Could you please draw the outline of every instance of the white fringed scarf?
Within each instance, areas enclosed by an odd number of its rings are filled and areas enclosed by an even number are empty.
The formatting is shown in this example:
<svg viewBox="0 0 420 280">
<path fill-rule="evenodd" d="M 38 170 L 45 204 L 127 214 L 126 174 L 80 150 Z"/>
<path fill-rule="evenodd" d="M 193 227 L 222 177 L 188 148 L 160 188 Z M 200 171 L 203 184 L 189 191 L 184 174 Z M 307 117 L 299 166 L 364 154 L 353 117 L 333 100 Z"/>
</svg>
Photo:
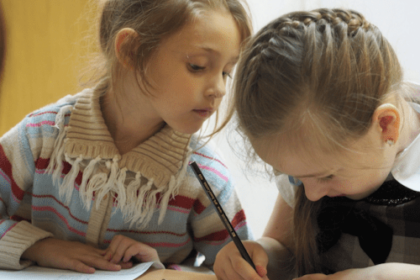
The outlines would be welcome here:
<svg viewBox="0 0 420 280">
<path fill-rule="evenodd" d="M 54 185 L 59 186 L 59 194 L 69 205 L 74 189 L 75 179 L 81 170 L 83 174 L 82 181 L 79 187 L 79 195 L 85 208 L 89 210 L 93 197 L 98 208 L 105 195 L 109 194 L 116 198 L 117 207 L 121 210 L 126 220 L 137 227 L 143 227 L 147 225 L 157 207 L 160 206 L 159 224 L 163 221 L 169 201 L 173 197 L 178 193 L 180 183 L 185 175 L 189 158 L 192 152 L 189 146 L 191 135 L 180 133 L 166 126 L 150 138 L 131 151 L 121 156 L 106 126 L 100 110 L 99 95 L 91 89 L 87 89 L 76 95 L 64 98 L 62 102 L 76 100 L 76 105 L 63 106 L 56 117 L 56 126 L 58 130 L 58 136 L 55 141 L 53 151 L 46 172 L 52 174 Z M 60 178 L 63 167 L 63 161 L 68 162 L 73 167 L 61 182 Z M 71 111 L 69 125 L 65 128 L 64 123 L 65 116 Z M 160 202 L 156 198 L 156 194 L 160 194 Z"/>
</svg>

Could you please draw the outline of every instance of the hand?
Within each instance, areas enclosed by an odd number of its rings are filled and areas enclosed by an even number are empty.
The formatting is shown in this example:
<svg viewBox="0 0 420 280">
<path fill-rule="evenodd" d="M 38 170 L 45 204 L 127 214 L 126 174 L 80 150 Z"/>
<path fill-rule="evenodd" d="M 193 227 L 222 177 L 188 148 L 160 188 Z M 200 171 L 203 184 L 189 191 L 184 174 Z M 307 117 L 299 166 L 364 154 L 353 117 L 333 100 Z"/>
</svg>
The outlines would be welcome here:
<svg viewBox="0 0 420 280">
<path fill-rule="evenodd" d="M 104 255 L 104 259 L 114 264 L 120 264 L 123 269 L 131 268 L 133 264 L 131 260 L 132 257 L 136 258 L 137 260 L 141 262 L 160 261 L 157 251 L 153 248 L 145 244 L 132 239 L 122 235 L 115 235 L 112 240 Z"/>
<path fill-rule="evenodd" d="M 72 270 L 83 273 L 95 273 L 95 268 L 103 270 L 117 271 L 121 269 L 120 265 L 112 263 L 104 259 L 105 250 L 98 249 L 82 243 L 74 241 L 68 241 L 51 238 L 47 238 L 37 242 L 29 248 L 22 254 L 22 258 L 34 261 L 40 266 L 55 268 Z"/>
<path fill-rule="evenodd" d="M 218 280 L 268 280 L 267 271 L 268 258 L 266 253 L 259 243 L 251 241 L 243 241 L 244 245 L 248 253 L 256 266 L 256 271 L 244 260 L 233 242 L 231 242 L 221 249 L 217 255 L 214 266 L 214 271 Z"/>
</svg>

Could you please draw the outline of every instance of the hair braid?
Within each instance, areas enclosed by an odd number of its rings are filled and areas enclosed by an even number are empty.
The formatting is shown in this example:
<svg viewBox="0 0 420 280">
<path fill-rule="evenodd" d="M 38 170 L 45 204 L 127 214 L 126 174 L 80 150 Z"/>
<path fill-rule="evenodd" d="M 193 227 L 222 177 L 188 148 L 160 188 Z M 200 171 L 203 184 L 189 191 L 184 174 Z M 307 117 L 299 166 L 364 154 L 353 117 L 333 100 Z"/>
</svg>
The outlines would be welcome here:
<svg viewBox="0 0 420 280">
<path fill-rule="evenodd" d="M 294 148 L 297 152 L 315 156 L 314 150 L 322 152 L 338 152 L 351 141 L 363 136 L 369 129 L 373 112 L 390 93 L 400 90 L 402 82 L 402 70 L 392 48 L 377 27 L 367 21 L 362 14 L 352 10 L 334 9 L 317 9 L 319 10 L 289 13 L 271 22 L 259 31 L 246 46 L 244 54 L 237 68 L 234 90 L 234 98 L 238 120 L 238 130 L 242 135 L 250 148 L 248 152 L 254 159 L 258 158 L 251 144 L 274 136 L 285 135 L 292 140 L 288 147 Z M 308 201 L 302 190 L 296 198 L 294 223 L 297 272 L 301 275 L 320 271 L 315 240 L 317 224 L 313 222 L 318 204 Z M 309 125 L 314 128 L 308 141 L 308 132 L 304 128 Z M 305 144 L 311 141 L 311 147 Z"/>
</svg>

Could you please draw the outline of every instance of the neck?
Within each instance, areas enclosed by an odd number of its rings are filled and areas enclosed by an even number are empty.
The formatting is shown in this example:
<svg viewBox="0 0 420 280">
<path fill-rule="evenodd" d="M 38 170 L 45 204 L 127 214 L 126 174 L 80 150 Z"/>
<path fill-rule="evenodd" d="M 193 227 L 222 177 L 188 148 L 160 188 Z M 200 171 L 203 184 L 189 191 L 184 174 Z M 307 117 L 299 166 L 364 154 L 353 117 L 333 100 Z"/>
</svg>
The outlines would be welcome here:
<svg viewBox="0 0 420 280">
<path fill-rule="evenodd" d="M 413 109 L 409 103 L 404 100 L 401 105 L 402 109 L 403 116 L 401 129 L 400 136 L 400 143 L 398 147 L 398 153 L 402 152 L 406 148 L 410 145 L 413 140 L 420 134 L 420 113 Z"/>
<path fill-rule="evenodd" d="M 106 124 L 110 133 L 114 140 L 116 146 L 121 154 L 125 154 L 145 141 L 161 129 L 165 124 L 161 118 L 152 118 L 147 106 L 148 102 L 142 102 L 144 98 L 144 95 L 140 97 L 141 94 L 137 87 L 137 91 L 133 91 L 129 94 L 125 94 L 125 92 L 108 91 L 101 99 L 101 110 Z M 125 90 L 129 90 L 126 86 Z"/>
</svg>

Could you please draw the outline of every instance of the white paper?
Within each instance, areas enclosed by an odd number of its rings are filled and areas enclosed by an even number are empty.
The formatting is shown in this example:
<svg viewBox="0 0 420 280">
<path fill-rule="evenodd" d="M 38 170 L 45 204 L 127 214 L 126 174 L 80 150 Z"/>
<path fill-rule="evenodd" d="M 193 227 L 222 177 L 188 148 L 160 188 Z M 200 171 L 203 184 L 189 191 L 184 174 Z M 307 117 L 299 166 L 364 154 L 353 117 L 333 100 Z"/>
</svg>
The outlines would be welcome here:
<svg viewBox="0 0 420 280">
<path fill-rule="evenodd" d="M 0 279 L 27 280 L 27 279 L 36 280 L 48 280 L 52 279 L 69 280 L 107 280 L 105 279 L 131 280 L 135 279 L 146 272 L 151 266 L 160 269 L 164 268 L 163 264 L 158 262 L 149 262 L 145 263 L 140 263 L 129 269 L 123 269 L 119 271 L 108 271 L 98 270 L 93 274 L 85 274 L 72 271 L 48 268 L 37 266 L 31 266 L 23 270 L 16 271 L 4 270 L 0 270 Z"/>
</svg>

